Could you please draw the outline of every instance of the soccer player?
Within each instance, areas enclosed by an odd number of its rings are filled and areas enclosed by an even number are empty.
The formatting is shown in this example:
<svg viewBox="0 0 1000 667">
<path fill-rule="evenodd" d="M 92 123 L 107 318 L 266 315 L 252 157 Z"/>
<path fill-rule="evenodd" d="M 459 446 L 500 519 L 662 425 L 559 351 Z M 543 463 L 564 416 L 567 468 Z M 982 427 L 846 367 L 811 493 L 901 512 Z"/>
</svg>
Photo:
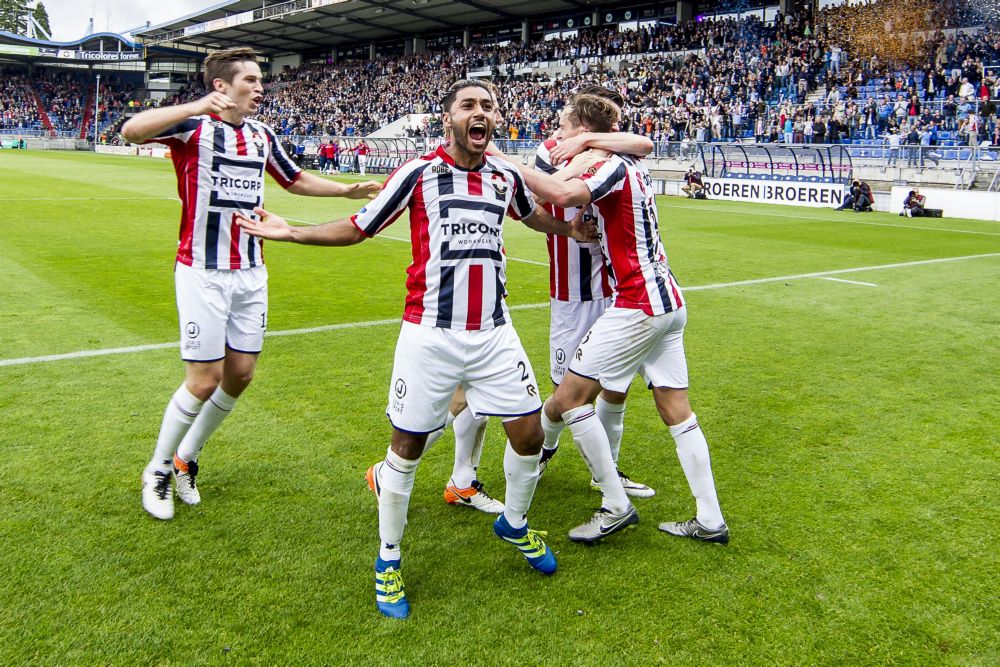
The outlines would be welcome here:
<svg viewBox="0 0 1000 667">
<path fill-rule="evenodd" d="M 612 289 L 599 243 L 578 243 L 571 238 L 549 235 L 547 240 L 550 263 L 550 375 L 553 386 L 557 388 L 565 375 L 569 359 L 586 333 L 611 303 Z M 581 122 L 570 99 L 560 116 L 560 128 L 557 136 L 542 143 L 536 151 L 535 169 L 552 175 L 581 149 L 592 147 L 642 157 L 652 151 L 654 145 L 648 138 L 626 133 L 592 133 Z M 604 389 L 596 399 L 595 410 L 609 437 L 612 457 L 617 469 L 624 424 L 626 393 Z M 542 417 L 546 438 L 540 464 L 543 473 L 556 452 L 563 422 L 549 422 L 543 412 Z M 648 486 L 632 480 L 619 470 L 620 481 L 627 494 L 634 497 L 652 497 L 656 492 Z M 620 111 L 624 103 L 622 96 L 602 86 L 586 86 L 577 95 L 596 95 L 610 101 Z M 579 207 L 563 208 L 545 204 L 557 219 L 570 221 L 580 212 Z"/>
<path fill-rule="evenodd" d="M 663 522 L 659 528 L 669 534 L 725 544 L 730 536 L 717 498 L 706 439 L 689 405 L 687 368 L 683 348 L 683 334 L 687 313 L 681 292 L 669 268 L 659 235 L 652 182 L 645 164 L 630 156 L 613 154 L 589 167 L 580 179 L 561 180 L 532 170 L 523 170 L 527 183 L 539 196 L 561 207 L 591 205 L 596 215 L 602 250 L 610 265 L 614 292 L 613 303 L 584 337 L 570 360 L 569 372 L 543 409 L 549 422 L 565 421 L 604 495 L 602 506 L 588 522 L 570 531 L 571 540 L 593 543 L 637 523 L 639 517 L 619 482 L 607 434 L 591 404 L 603 388 L 623 392 L 638 371 L 652 390 L 656 407 L 674 439 L 680 463 L 696 501 L 697 517 L 685 522 Z M 611 128 L 619 113 L 614 106 L 595 96 L 581 95 L 574 102 L 575 112 L 587 127 L 598 130 Z"/>
<path fill-rule="evenodd" d="M 611 292 L 599 244 L 579 243 L 570 237 L 550 234 L 547 240 L 550 259 L 550 287 L 552 302 L 550 328 L 550 376 L 557 387 L 565 371 L 565 350 L 573 351 L 586 332 L 610 303 Z M 460 388 L 453 399 L 448 418 L 455 435 L 455 459 L 452 473 L 444 493 L 444 500 L 451 505 L 474 508 L 489 513 L 503 512 L 503 505 L 489 495 L 476 477 L 484 440 L 487 417 L 477 418 L 465 409 L 464 393 Z M 626 133 L 588 133 L 574 116 L 570 102 L 561 116 L 558 136 L 543 143 L 536 154 L 536 168 L 549 173 L 556 171 L 549 156 L 551 150 L 561 150 L 568 158 L 590 146 L 643 156 L 651 152 L 653 145 L 648 138 Z M 604 391 L 597 401 L 597 411 L 611 438 L 613 457 L 617 465 L 623 429 L 625 394 Z M 562 421 L 547 428 L 540 466 L 540 475 L 557 450 Z M 626 493 L 638 497 L 650 497 L 656 493 L 647 486 L 633 481 L 619 472 Z M 625 102 L 619 94 L 600 86 L 586 86 L 579 94 L 596 94 L 610 100 L 620 108 Z M 564 209 L 547 205 L 547 210 L 561 220 L 571 222 L 580 209 Z M 428 448 L 443 433 L 442 429 L 429 435 Z M 488 80 L 485 84 L 498 99 L 496 88 Z M 497 128 L 502 126 L 502 116 L 497 108 Z M 491 144 L 489 151 L 499 155 L 499 149 Z"/>
<path fill-rule="evenodd" d="M 362 139 L 360 143 L 356 148 L 357 161 L 359 174 L 363 176 L 366 175 L 366 171 L 367 159 L 370 152 L 370 149 L 363 139 Z"/>
<path fill-rule="evenodd" d="M 177 494 L 187 505 L 201 502 L 196 482 L 199 454 L 251 381 L 267 323 L 267 271 L 264 265 L 261 241 L 241 231 L 235 221 L 238 214 L 248 215 L 263 202 L 264 170 L 289 192 L 312 196 L 341 196 L 363 200 L 380 190 L 375 182 L 342 185 L 303 172 L 292 162 L 269 127 L 248 117 L 256 112 L 264 96 L 261 71 L 252 49 L 240 48 L 211 53 L 204 61 L 204 82 L 210 93 L 196 102 L 144 111 L 126 122 L 121 133 L 131 143 L 160 142 L 171 149 L 182 207 L 179 245 L 175 265 L 175 281 L 180 328 L 181 356 L 186 364 L 185 379 L 166 407 L 152 458 L 142 474 L 142 503 L 145 510 L 158 519 L 172 519 L 174 512 L 171 478 L 175 477 Z"/>
<path fill-rule="evenodd" d="M 443 121 L 453 140 L 429 154 L 404 164 L 387 180 L 379 196 L 354 216 L 316 227 L 290 227 L 281 218 L 258 208 L 259 222 L 242 216 L 239 223 L 253 234 L 266 238 L 317 245 L 352 245 L 380 233 L 409 207 L 412 262 L 408 270 L 408 294 L 397 344 L 386 412 L 393 427 L 392 440 L 384 460 L 371 467 L 366 475 L 378 499 L 380 547 L 375 566 L 377 607 L 386 616 L 401 618 L 410 614 L 401 573 L 401 543 L 415 474 L 428 434 L 442 427 L 456 387 L 463 386 L 471 413 L 501 417 L 508 439 L 503 462 L 507 484 L 503 513 L 494 522 L 494 534 L 517 547 L 533 568 L 547 575 L 556 572 L 556 558 L 536 531 L 529 529 L 526 517 L 537 481 L 543 435 L 539 415 L 541 404 L 531 364 L 512 325 L 505 301 L 505 266 L 502 232 L 505 211 L 539 232 L 572 233 L 582 240 L 588 238 L 582 227 L 556 221 L 533 202 L 520 174 L 507 162 L 484 154 L 495 126 L 493 94 L 480 81 L 461 80 L 453 84 L 442 101 Z"/>
</svg>

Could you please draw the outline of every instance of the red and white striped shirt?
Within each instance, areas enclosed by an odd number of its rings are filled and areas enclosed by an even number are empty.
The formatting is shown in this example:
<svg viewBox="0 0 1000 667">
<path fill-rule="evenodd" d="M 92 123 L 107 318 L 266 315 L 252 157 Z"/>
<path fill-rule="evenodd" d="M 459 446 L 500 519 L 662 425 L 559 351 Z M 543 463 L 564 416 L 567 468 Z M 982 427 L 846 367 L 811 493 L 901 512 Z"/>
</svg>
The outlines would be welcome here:
<svg viewBox="0 0 1000 667">
<path fill-rule="evenodd" d="M 426 326 L 460 330 L 489 329 L 511 321 L 505 302 L 505 257 L 503 251 L 502 225 L 505 213 L 519 220 L 534 211 L 534 203 L 520 175 L 512 165 L 493 157 L 484 157 L 483 163 L 472 171 L 458 167 L 443 146 L 433 152 L 403 164 L 386 181 L 379 195 L 352 217 L 352 221 L 362 234 L 371 238 L 390 225 L 409 207 L 412 262 L 407 271 L 407 295 L 403 318 L 407 321 Z"/>
<path fill-rule="evenodd" d="M 612 290 L 599 243 L 582 243 L 566 236 L 547 234 L 547 242 L 550 264 L 550 295 L 553 300 L 574 302 L 598 300 L 612 296 Z M 536 152 L 535 169 L 552 175 L 558 170 L 551 162 L 550 151 L 559 143 L 554 138 L 541 143 Z M 545 207 L 556 219 L 571 222 L 578 212 L 579 208 L 561 208 L 546 202 Z M 564 162 L 560 168 L 568 164 Z"/>
<path fill-rule="evenodd" d="M 592 207 L 596 213 L 602 249 L 610 264 L 615 307 L 639 309 L 651 316 L 673 311 L 684 306 L 683 298 L 669 267 L 659 234 L 654 193 L 649 172 L 643 161 L 627 155 L 613 155 L 590 168 L 582 177 L 592 193 Z"/>
<path fill-rule="evenodd" d="M 254 207 L 263 205 L 264 169 L 283 187 L 288 188 L 302 173 L 281 147 L 271 129 L 258 121 L 247 119 L 240 125 L 233 125 L 214 115 L 202 115 L 186 119 L 145 143 L 161 143 L 169 146 L 177 177 L 182 210 L 177 261 L 196 268 L 233 270 L 249 268 L 264 264 L 262 240 L 246 233 L 234 222 L 237 211 L 250 216 Z"/>
</svg>

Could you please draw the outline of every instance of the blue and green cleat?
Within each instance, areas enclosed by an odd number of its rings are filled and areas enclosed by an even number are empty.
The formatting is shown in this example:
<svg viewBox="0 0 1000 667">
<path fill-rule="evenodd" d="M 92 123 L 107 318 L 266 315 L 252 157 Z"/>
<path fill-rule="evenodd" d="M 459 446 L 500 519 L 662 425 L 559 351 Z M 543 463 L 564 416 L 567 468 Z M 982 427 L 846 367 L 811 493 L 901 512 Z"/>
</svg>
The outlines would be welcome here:
<svg viewBox="0 0 1000 667">
<path fill-rule="evenodd" d="M 382 614 L 391 618 L 407 618 L 410 611 L 409 604 L 406 598 L 399 560 L 391 561 L 385 561 L 377 557 L 375 565 L 376 597 L 377 607 Z"/>
<path fill-rule="evenodd" d="M 516 546 L 531 566 L 542 574 L 551 575 L 557 570 L 557 563 L 555 555 L 542 539 L 547 533 L 529 529 L 526 525 L 519 529 L 512 528 L 502 513 L 494 523 L 494 532 L 499 538 Z"/>
</svg>

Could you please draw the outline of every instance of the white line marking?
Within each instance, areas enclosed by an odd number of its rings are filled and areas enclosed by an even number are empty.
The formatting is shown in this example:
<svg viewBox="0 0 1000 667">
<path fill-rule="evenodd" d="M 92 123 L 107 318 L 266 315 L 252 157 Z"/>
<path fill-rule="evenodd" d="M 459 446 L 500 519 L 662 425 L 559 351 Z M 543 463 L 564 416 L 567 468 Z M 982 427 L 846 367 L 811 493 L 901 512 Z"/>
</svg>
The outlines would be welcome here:
<svg viewBox="0 0 1000 667">
<path fill-rule="evenodd" d="M 986 253 L 975 255 L 913 261 L 827 271 L 774 277 L 687 287 L 682 287 L 682 291 L 689 292 L 768 283 L 809 278 L 814 278 L 859 272 L 926 265 L 961 261 L 973 259 L 1000 257 L 1000 253 Z"/>
<path fill-rule="evenodd" d="M 766 212 L 712 207 L 703 207 L 691 205 L 682 205 L 665 203 L 661 201 L 658 205 L 667 208 L 672 208 L 719 212 L 779 218 L 783 218 L 821 222 L 841 223 L 923 230 L 977 235 L 1000 236 L 1000 232 L 993 232 L 934 227 L 904 224 L 882 223 L 850 219 L 850 212 L 843 212 L 845 216 L 843 219 L 790 214 L 770 213 Z"/>
<path fill-rule="evenodd" d="M 914 261 L 784 276 L 684 287 L 683 291 L 688 292 L 719 289 L 809 278 L 820 278 L 831 275 L 963 261 L 973 259 L 1000 257 L 1000 252 L 975 255 Z M 79 351 L 62 354 L 10 359 L 0 359 L 0 367 L 130 353 L 135 352 L 176 348 L 179 343 L 173 342 L 137 346 Z M 267 337 L 296 335 L 330 331 L 388 325 L 400 323 L 400 318 L 335 324 L 289 330 L 267 332 Z M 549 302 L 509 306 L 509 310 L 531 310 L 549 307 Z"/>
<path fill-rule="evenodd" d="M 163 201 L 167 200 L 172 201 L 180 201 L 175 197 L 162 197 L 155 196 L 151 197 L 8 197 L 0 198 L 0 201 Z"/>
<path fill-rule="evenodd" d="M 837 282 L 857 285 L 873 287 L 878 287 L 878 285 L 874 283 L 850 280 L 832 277 L 824 276 L 819 279 Z"/>
<path fill-rule="evenodd" d="M 507 255 L 506 260 L 545 267 L 549 266 L 548 262 L 542 262 L 514 257 Z M 391 240 L 410 244 L 410 239 L 392 236 L 384 233 L 380 233 L 373 238 L 380 239 Z M 314 226 L 325 224 L 301 219 L 289 218 L 284 218 L 287 220 Z"/>
</svg>

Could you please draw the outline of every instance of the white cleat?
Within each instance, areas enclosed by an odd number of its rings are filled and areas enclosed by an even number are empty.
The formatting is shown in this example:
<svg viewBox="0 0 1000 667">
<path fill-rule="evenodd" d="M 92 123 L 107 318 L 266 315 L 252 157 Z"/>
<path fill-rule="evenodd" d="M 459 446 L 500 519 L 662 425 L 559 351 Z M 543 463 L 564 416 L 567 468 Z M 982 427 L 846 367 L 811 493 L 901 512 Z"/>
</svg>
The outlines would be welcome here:
<svg viewBox="0 0 1000 667">
<path fill-rule="evenodd" d="M 185 462 L 174 455 L 173 469 L 175 481 L 176 494 L 181 501 L 189 505 L 195 505 L 199 504 L 201 500 L 199 491 L 196 485 L 196 479 L 198 472 L 198 465 L 197 461 Z"/>
<path fill-rule="evenodd" d="M 142 503 L 144 510 L 157 519 L 166 520 L 172 519 L 174 515 L 174 507 L 173 502 L 170 471 L 152 470 L 147 469 L 142 472 Z"/>
</svg>

